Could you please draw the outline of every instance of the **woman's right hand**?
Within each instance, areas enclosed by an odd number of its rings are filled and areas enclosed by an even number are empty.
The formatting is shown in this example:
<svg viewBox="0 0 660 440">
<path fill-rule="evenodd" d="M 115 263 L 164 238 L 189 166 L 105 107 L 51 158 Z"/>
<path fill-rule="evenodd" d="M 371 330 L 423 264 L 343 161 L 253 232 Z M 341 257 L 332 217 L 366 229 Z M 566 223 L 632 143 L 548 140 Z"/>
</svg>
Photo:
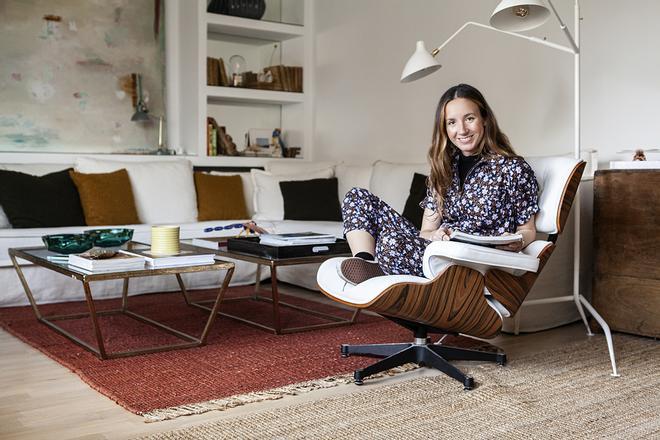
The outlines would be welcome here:
<svg viewBox="0 0 660 440">
<path fill-rule="evenodd" d="M 432 241 L 449 241 L 450 239 L 451 230 L 447 228 L 441 227 L 435 231 L 431 234 L 430 239 Z"/>
</svg>

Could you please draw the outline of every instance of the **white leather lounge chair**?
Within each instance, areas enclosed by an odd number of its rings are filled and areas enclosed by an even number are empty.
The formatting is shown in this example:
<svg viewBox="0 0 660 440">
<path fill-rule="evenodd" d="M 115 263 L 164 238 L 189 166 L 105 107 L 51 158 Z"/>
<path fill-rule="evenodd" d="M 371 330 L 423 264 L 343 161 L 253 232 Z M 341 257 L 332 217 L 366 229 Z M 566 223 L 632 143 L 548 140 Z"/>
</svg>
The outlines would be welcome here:
<svg viewBox="0 0 660 440">
<path fill-rule="evenodd" d="M 447 361 L 454 360 L 476 360 L 493 361 L 503 365 L 507 356 L 501 351 L 494 352 L 460 348 L 429 342 L 428 333 L 460 334 L 480 338 L 492 338 L 500 332 L 503 318 L 515 314 L 553 251 L 558 236 L 563 230 L 586 163 L 566 157 L 539 157 L 526 159 L 534 171 L 540 187 L 539 212 L 536 217 L 537 236 L 545 236 L 529 244 L 520 254 L 479 246 L 447 241 L 432 242 L 425 251 L 423 268 L 425 276 L 391 275 L 372 278 L 357 285 L 348 284 L 339 277 L 337 269 L 343 258 L 333 258 L 323 263 L 317 274 L 317 281 L 324 294 L 341 303 L 375 312 L 411 330 L 415 335 L 412 343 L 353 345 L 341 345 L 341 356 L 360 355 L 385 358 L 354 373 L 355 384 L 362 384 L 365 377 L 410 362 L 434 367 L 463 383 L 465 389 L 474 388 L 473 378 L 466 375 Z"/>
</svg>

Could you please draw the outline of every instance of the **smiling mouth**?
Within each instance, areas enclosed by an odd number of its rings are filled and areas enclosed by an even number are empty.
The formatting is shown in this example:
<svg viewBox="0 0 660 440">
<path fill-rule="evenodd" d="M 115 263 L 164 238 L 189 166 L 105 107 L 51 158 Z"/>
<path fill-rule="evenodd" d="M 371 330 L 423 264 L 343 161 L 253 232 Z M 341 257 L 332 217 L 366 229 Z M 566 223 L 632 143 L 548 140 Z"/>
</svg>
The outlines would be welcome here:
<svg viewBox="0 0 660 440">
<path fill-rule="evenodd" d="M 461 142 L 466 142 L 470 141 L 473 137 L 473 135 L 469 135 L 471 136 L 463 137 L 458 137 L 458 140 Z"/>
</svg>

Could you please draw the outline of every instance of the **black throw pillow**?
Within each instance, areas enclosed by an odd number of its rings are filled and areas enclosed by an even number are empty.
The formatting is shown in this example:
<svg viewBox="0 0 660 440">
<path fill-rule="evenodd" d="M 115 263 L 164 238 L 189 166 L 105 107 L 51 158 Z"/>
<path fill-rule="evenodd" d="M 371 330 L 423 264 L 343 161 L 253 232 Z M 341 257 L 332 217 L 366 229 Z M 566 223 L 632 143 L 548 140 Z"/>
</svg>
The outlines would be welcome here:
<svg viewBox="0 0 660 440">
<path fill-rule="evenodd" d="M 407 200 L 402 214 L 404 218 L 410 220 L 417 229 L 421 228 L 423 214 L 424 210 L 419 205 L 426 196 L 427 192 L 427 183 L 426 185 L 427 176 L 421 174 L 415 173 L 412 182 Z"/>
<path fill-rule="evenodd" d="M 84 217 L 77 189 L 70 177 L 69 169 L 41 176 L 36 176 L 19 172 L 6 170 L 0 170 L 0 204 L 13 228 L 35 228 L 85 225 Z"/>
<path fill-rule="evenodd" d="M 289 220 L 310 220 L 341 221 L 342 217 L 338 194 L 338 182 L 337 178 L 314 179 L 301 181 L 283 181 L 279 182 L 284 202 L 284 219 Z"/>
</svg>

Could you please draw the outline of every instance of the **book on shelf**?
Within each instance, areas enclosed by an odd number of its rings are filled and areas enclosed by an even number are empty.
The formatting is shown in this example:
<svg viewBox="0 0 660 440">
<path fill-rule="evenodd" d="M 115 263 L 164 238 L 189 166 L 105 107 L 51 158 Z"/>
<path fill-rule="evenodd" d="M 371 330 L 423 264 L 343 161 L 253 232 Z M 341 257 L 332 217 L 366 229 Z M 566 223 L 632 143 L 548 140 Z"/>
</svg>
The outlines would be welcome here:
<svg viewBox="0 0 660 440">
<path fill-rule="evenodd" d="M 261 234 L 259 237 L 259 243 L 264 245 L 277 246 L 289 246 L 306 245 L 327 244 L 336 243 L 337 237 L 331 234 L 324 234 L 312 232 L 300 232 L 298 233 L 268 234 Z"/>
<path fill-rule="evenodd" d="M 466 233 L 459 231 L 452 231 L 450 235 L 450 240 L 465 243 L 486 246 L 492 247 L 496 246 L 507 245 L 513 243 L 518 242 L 523 240 L 523 235 L 518 233 L 496 236 L 484 236 Z"/>
<path fill-rule="evenodd" d="M 228 86 L 229 83 L 223 59 L 221 58 L 207 57 L 207 86 Z"/>
<path fill-rule="evenodd" d="M 81 268 L 91 272 L 101 272 L 139 270 L 145 268 L 145 261 L 142 257 L 125 254 L 119 252 L 109 258 L 94 258 L 89 253 L 75 254 L 69 255 L 68 264 L 77 268 Z"/>
<path fill-rule="evenodd" d="M 120 252 L 130 255 L 140 257 L 144 259 L 148 268 L 161 268 L 187 266 L 209 265 L 214 263 L 214 253 L 188 247 L 182 245 L 179 253 L 172 255 L 161 255 L 152 253 L 149 246 L 145 245 L 142 247 L 134 247 L 129 250 L 120 250 Z"/>
<path fill-rule="evenodd" d="M 192 245 L 205 248 L 212 249 L 218 249 L 222 247 L 227 247 L 229 236 L 223 237 L 216 237 L 194 238 L 192 240 Z"/>
<path fill-rule="evenodd" d="M 303 72 L 303 68 L 299 66 L 291 66 L 277 65 L 275 66 L 271 66 L 264 68 L 264 71 L 270 71 L 272 78 L 272 90 L 301 93 L 303 90 L 302 84 Z"/>
</svg>

